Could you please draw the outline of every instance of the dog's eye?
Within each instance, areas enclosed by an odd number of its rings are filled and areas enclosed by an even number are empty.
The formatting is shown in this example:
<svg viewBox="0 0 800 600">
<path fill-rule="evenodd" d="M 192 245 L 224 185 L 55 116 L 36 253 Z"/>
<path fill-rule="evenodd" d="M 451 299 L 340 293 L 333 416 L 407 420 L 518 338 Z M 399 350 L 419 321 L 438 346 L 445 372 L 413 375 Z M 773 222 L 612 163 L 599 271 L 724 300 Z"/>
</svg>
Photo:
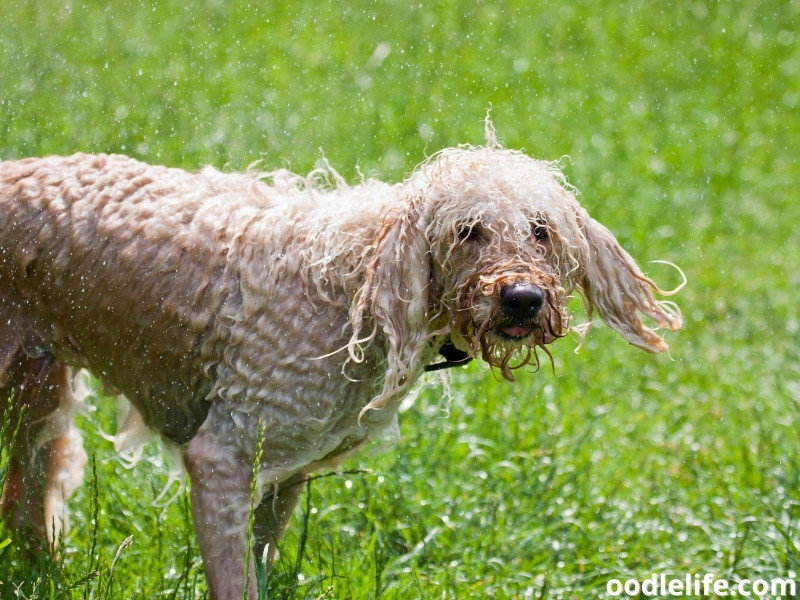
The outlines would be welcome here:
<svg viewBox="0 0 800 600">
<path fill-rule="evenodd" d="M 483 233 L 480 225 L 476 223 L 466 224 L 461 226 L 458 232 L 458 237 L 460 241 L 476 241 L 481 238 Z"/>
<path fill-rule="evenodd" d="M 536 220 L 532 225 L 532 233 L 535 238 L 540 241 L 544 241 L 548 240 L 549 236 L 549 231 L 547 226 L 544 221 Z"/>
</svg>

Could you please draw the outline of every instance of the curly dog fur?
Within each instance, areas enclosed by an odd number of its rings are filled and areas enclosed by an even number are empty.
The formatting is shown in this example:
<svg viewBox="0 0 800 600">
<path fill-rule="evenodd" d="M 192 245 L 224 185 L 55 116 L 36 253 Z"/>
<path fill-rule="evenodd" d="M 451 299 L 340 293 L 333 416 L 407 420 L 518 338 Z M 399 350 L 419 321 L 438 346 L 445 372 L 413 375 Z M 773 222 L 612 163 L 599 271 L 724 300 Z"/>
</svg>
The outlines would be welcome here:
<svg viewBox="0 0 800 600">
<path fill-rule="evenodd" d="M 71 418 L 75 403 L 71 369 L 87 368 L 109 388 L 128 397 L 146 426 L 179 447 L 191 484 L 192 506 L 211 598 L 239 598 L 245 585 L 253 598 L 256 579 L 244 577 L 254 458 L 261 430 L 264 439 L 257 484 L 256 549 L 273 557 L 309 473 L 333 466 L 395 425 L 398 405 L 426 368 L 438 368 L 480 357 L 511 381 L 513 372 L 571 329 L 566 307 L 573 291 L 582 295 L 590 321 L 594 312 L 632 344 L 654 353 L 667 350 L 663 339 L 640 319 L 645 315 L 654 327 L 676 330 L 682 325 L 677 307 L 653 298 L 658 290 L 608 230 L 586 214 L 556 166 L 498 146 L 490 131 L 487 146 L 445 149 L 427 160 L 403 184 L 391 185 L 370 179 L 350 187 L 330 168 L 301 177 L 288 172 L 224 174 L 210 168 L 194 174 L 113 155 L 32 158 L 0 164 L 0 393 L 13 396 L 12 417 L 23 411 L 25 428 L 15 440 L 1 510 L 14 526 L 31 528 L 52 545 L 63 528 L 64 501 L 81 481 L 86 458 Z"/>
</svg>

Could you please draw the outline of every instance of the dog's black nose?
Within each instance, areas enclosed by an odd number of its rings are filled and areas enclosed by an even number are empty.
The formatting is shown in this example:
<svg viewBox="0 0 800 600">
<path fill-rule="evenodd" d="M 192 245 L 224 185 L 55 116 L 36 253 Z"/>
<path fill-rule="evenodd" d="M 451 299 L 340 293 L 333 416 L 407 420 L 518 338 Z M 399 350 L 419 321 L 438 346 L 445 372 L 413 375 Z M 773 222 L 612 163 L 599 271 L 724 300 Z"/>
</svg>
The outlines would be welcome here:
<svg viewBox="0 0 800 600">
<path fill-rule="evenodd" d="M 541 308 L 544 302 L 544 295 L 542 291 L 538 286 L 530 284 L 512 284 L 501 288 L 500 295 L 501 305 L 503 309 L 508 315 L 518 319 L 525 319 L 535 316 Z"/>
</svg>

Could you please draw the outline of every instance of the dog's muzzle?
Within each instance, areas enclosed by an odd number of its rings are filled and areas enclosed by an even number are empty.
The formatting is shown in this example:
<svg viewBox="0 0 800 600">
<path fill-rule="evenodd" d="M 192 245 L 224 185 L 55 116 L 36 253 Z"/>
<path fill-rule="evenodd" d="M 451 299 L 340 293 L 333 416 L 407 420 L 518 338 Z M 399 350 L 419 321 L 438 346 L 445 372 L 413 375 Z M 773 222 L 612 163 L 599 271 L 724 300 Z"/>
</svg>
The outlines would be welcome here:
<svg viewBox="0 0 800 600">
<path fill-rule="evenodd" d="M 529 335 L 535 327 L 536 319 L 545 301 L 544 293 L 537 285 L 516 283 L 501 287 L 500 300 L 501 308 L 506 318 L 499 329 L 502 333 L 511 338 L 523 338 Z"/>
</svg>

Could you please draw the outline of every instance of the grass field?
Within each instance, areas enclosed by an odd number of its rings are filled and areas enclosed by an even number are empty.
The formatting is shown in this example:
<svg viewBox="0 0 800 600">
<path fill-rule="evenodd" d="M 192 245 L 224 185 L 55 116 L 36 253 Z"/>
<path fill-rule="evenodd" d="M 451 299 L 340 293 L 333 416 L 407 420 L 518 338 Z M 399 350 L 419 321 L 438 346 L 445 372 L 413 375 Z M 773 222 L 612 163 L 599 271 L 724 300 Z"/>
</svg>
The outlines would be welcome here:
<svg viewBox="0 0 800 600">
<path fill-rule="evenodd" d="M 690 284 L 678 297 L 686 329 L 668 336 L 672 357 L 641 353 L 599 323 L 578 355 L 575 338 L 554 345 L 554 365 L 507 385 L 478 363 L 453 375 L 449 402 L 438 387 L 428 388 L 401 418 L 402 441 L 386 453 L 365 453 L 345 465 L 346 472 L 314 480 L 298 511 L 279 563 L 263 587 L 268 598 L 605 598 L 608 580 L 712 574 L 722 580 L 800 578 L 800 311 L 800 163 L 800 2 L 794 0 L 670 3 L 624 0 L 617 3 L 445 0 L 425 4 L 395 1 L 247 2 L 243 0 L 135 2 L 0 0 L 0 158 L 79 151 L 122 152 L 153 162 L 194 169 L 206 164 L 241 170 L 256 159 L 305 173 L 324 157 L 350 181 L 364 174 L 398 180 L 433 150 L 460 143 L 481 143 L 487 108 L 504 143 L 542 158 L 568 157 L 566 172 L 585 206 L 644 264 L 657 258 L 675 262 L 686 272 Z M 167 480 L 157 452 L 133 470 L 125 469 L 98 430 L 114 431 L 114 402 L 97 401 L 82 419 L 92 460 L 84 486 L 71 500 L 72 525 L 59 562 L 25 557 L 11 531 L 0 526 L 0 598 L 204 598 L 205 585 L 185 492 L 168 505 L 152 505 Z M 667 288 L 678 282 L 675 272 L 652 263 L 645 269 Z"/>
</svg>

